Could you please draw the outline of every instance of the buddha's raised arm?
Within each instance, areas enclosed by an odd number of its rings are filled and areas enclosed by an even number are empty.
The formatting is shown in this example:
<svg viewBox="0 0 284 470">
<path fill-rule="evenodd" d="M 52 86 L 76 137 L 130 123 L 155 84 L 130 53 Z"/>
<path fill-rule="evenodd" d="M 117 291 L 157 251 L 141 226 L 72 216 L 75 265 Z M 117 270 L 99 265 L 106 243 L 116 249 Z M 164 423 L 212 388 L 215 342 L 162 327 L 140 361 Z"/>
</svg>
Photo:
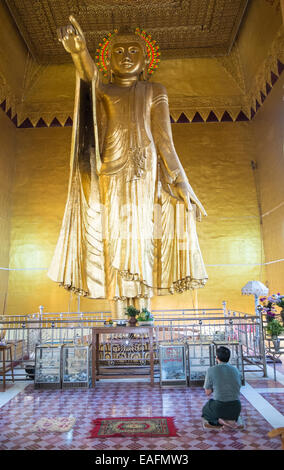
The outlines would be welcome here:
<svg viewBox="0 0 284 470">
<path fill-rule="evenodd" d="M 191 209 L 191 201 L 197 206 L 198 217 L 200 214 L 207 215 L 205 210 L 195 194 L 189 183 L 186 175 L 175 149 L 172 136 L 167 93 L 165 87 L 157 83 L 153 83 L 153 94 L 151 112 L 151 121 L 152 133 L 157 151 L 163 163 L 169 178 L 168 182 L 174 195 L 179 199 L 184 202 L 187 209 Z"/>
<path fill-rule="evenodd" d="M 59 40 L 63 45 L 66 51 L 70 53 L 74 62 L 76 69 L 80 76 L 80 78 L 86 81 L 90 81 L 95 78 L 98 72 L 95 64 L 88 51 L 85 38 L 82 30 L 80 26 L 74 17 L 70 15 L 69 19 L 71 24 L 64 27 L 59 28 L 57 31 Z"/>
</svg>

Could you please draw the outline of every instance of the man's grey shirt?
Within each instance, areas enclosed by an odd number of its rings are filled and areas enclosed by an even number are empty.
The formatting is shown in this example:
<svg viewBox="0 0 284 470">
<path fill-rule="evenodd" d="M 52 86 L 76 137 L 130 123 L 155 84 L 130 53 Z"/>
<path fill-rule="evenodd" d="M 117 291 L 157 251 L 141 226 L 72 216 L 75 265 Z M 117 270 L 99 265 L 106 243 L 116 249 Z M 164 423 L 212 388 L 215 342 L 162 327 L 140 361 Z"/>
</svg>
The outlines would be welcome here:
<svg viewBox="0 0 284 470">
<path fill-rule="evenodd" d="M 227 363 L 222 363 L 211 367 L 207 370 L 204 385 L 204 389 L 213 389 L 213 399 L 224 402 L 231 401 L 239 400 L 240 394 L 241 382 L 241 378 L 240 373 L 237 368 Z"/>
</svg>

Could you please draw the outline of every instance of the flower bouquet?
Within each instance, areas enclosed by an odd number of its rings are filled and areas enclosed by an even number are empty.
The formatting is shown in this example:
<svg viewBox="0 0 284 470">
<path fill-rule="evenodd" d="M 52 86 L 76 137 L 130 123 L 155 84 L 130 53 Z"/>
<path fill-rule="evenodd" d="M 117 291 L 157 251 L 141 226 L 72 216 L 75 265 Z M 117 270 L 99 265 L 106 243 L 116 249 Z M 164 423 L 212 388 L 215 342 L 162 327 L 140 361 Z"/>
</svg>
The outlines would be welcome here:
<svg viewBox="0 0 284 470">
<path fill-rule="evenodd" d="M 270 321 L 267 326 L 266 329 L 267 334 L 271 336 L 272 339 L 277 337 L 283 333 L 284 332 L 284 328 L 278 320 L 274 319 Z"/>
<path fill-rule="evenodd" d="M 138 316 L 140 312 L 135 307 L 130 305 L 125 310 L 125 314 L 129 317 L 129 325 L 131 326 L 135 326 L 137 322 L 137 318 L 136 320 L 137 314 Z"/>
<path fill-rule="evenodd" d="M 284 332 L 284 328 L 278 320 L 274 319 L 267 324 L 266 331 L 266 333 L 270 336 L 274 346 L 275 350 L 275 352 L 279 352 L 281 346 L 280 341 L 281 340 L 277 337 L 280 335 Z"/>
<path fill-rule="evenodd" d="M 284 325 L 284 295 L 282 295 L 279 293 L 272 296 L 274 299 L 275 305 L 281 308 L 280 314 L 283 325 Z"/>
<path fill-rule="evenodd" d="M 150 311 L 149 311 L 145 308 L 143 308 L 139 315 L 137 319 L 139 323 L 140 326 L 152 326 L 153 324 L 154 318 Z"/>
<path fill-rule="evenodd" d="M 265 314 L 266 315 L 266 319 L 268 323 L 274 319 L 275 319 L 276 311 L 275 307 L 274 306 L 274 301 L 273 296 L 268 296 L 270 297 L 266 297 L 260 298 L 260 300 L 261 304 L 257 307 L 260 312 Z"/>
<path fill-rule="evenodd" d="M 138 310 L 133 306 L 127 306 L 125 310 L 125 314 L 130 317 L 135 317 L 140 313 L 139 310 Z"/>
<path fill-rule="evenodd" d="M 277 313 L 276 307 L 280 307 L 281 308 L 280 315 L 284 326 L 284 296 L 279 293 L 278 294 L 274 294 L 268 297 L 266 297 L 260 298 L 261 305 L 257 307 L 259 311 L 266 314 L 267 323 L 271 321 L 276 318 L 275 317 Z"/>
</svg>

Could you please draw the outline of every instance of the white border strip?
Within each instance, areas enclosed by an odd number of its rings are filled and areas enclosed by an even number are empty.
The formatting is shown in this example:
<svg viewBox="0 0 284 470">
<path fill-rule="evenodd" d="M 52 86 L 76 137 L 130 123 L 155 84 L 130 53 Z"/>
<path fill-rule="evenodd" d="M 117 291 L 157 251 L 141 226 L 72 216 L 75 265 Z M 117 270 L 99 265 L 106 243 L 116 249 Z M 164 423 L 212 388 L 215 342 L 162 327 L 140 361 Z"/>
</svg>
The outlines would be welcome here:
<svg viewBox="0 0 284 470">
<path fill-rule="evenodd" d="M 0 270 L 11 271 L 28 271 L 26 270 L 33 271 L 46 271 L 49 269 L 47 268 L 10 268 L 0 267 Z"/>
<path fill-rule="evenodd" d="M 265 216 L 269 215 L 284 205 L 284 201 L 281 202 L 281 203 L 269 211 L 268 211 L 265 213 L 261 215 L 261 217 L 265 217 Z"/>
<path fill-rule="evenodd" d="M 280 262 L 283 262 L 284 261 L 284 257 L 283 259 L 276 260 L 268 262 L 263 263 L 266 265 L 277 263 Z"/>
<path fill-rule="evenodd" d="M 258 391 L 248 384 L 241 388 L 241 393 L 249 402 L 263 417 L 273 428 L 284 427 L 284 416 L 263 397 L 262 397 Z M 269 393 L 269 389 L 267 389 L 267 393 Z"/>
<path fill-rule="evenodd" d="M 214 267 L 223 266 L 221 267 L 228 266 L 252 266 L 250 267 L 259 266 L 263 266 L 272 264 L 282 262 L 284 261 L 284 257 L 283 259 L 280 259 L 266 262 L 262 263 L 251 263 L 233 264 L 228 264 L 230 263 L 224 264 L 213 264 L 211 265 L 207 264 L 204 266 L 209 267 Z"/>
<path fill-rule="evenodd" d="M 3 406 L 18 394 L 23 391 L 26 387 L 32 383 L 34 382 L 30 381 L 25 381 L 18 383 L 14 383 L 10 390 L 7 388 L 5 392 L 1 392 L 0 395 L 0 408 Z M 7 387 L 11 384 L 8 382 Z"/>
</svg>

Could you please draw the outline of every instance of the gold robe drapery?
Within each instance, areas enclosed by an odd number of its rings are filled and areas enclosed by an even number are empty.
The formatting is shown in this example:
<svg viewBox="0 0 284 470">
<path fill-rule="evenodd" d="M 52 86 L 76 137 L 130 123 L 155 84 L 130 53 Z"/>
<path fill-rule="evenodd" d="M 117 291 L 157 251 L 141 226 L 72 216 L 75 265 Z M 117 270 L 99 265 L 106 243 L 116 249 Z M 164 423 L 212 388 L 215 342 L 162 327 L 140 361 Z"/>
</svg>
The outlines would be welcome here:
<svg viewBox="0 0 284 470">
<path fill-rule="evenodd" d="M 77 74 L 71 153 L 71 166 L 67 201 L 60 234 L 48 274 L 50 278 L 76 293 L 93 298 L 106 298 L 112 300 L 145 297 L 178 292 L 203 286 L 208 279 L 199 246 L 196 230 L 196 211 L 204 210 L 190 186 L 189 187 L 193 210 L 186 211 L 185 206 L 174 194 L 175 170 L 171 171 L 162 155 L 162 147 L 172 140 L 171 132 L 159 124 L 159 106 L 165 106 L 168 98 L 163 87 L 154 83 L 139 81 L 134 85 L 123 89 L 111 84 L 106 85 L 83 82 Z"/>
</svg>

